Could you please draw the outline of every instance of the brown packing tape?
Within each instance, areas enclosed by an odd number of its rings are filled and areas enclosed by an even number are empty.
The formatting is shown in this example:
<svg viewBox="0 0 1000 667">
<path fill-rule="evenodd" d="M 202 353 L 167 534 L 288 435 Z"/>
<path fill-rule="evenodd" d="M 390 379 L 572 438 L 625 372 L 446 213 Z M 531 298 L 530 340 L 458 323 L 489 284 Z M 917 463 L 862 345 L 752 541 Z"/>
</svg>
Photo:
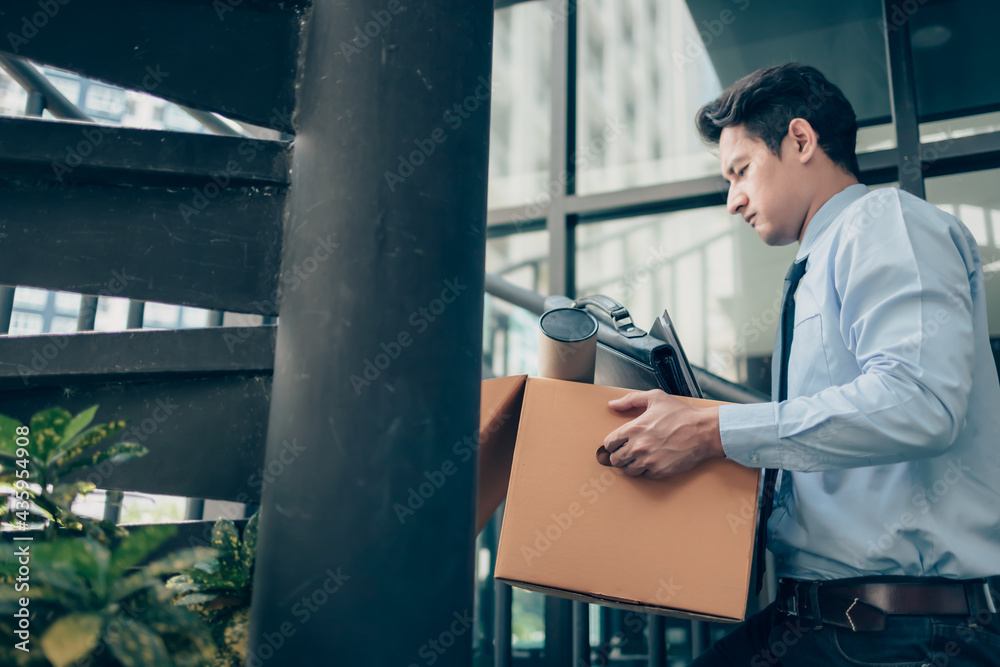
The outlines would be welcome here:
<svg viewBox="0 0 1000 667">
<path fill-rule="evenodd" d="M 672 615 L 732 621 L 744 618 L 751 571 L 760 473 L 726 460 L 713 460 L 667 480 L 631 478 L 614 468 L 602 467 L 594 455 L 606 435 L 642 412 L 617 413 L 606 406 L 608 400 L 625 395 L 630 390 L 529 377 L 525 387 L 495 573 L 496 578 L 526 588 L 574 599 L 590 599 Z M 708 400 L 681 399 L 696 405 L 718 405 Z M 499 480 L 504 471 L 492 469 L 489 476 Z"/>
</svg>

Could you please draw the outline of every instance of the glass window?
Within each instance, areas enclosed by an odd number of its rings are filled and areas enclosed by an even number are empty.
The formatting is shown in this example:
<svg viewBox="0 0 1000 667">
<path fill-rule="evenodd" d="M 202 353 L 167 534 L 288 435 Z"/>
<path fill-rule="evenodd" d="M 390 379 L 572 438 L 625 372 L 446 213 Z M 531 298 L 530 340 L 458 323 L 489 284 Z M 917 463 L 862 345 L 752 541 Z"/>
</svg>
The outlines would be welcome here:
<svg viewBox="0 0 1000 667">
<path fill-rule="evenodd" d="M 714 0 L 710 2 L 686 2 L 682 0 L 635 0 L 630 4 L 649 19 L 633 22 L 630 40 L 622 23 L 628 20 L 622 3 L 597 3 L 592 0 L 580 0 L 578 52 L 577 191 L 584 194 L 694 178 L 718 173 L 718 161 L 701 142 L 693 125 L 697 109 L 739 78 L 759 68 L 795 60 L 816 66 L 851 99 L 861 123 L 885 123 L 890 115 L 884 39 L 878 21 L 881 17 L 881 0 L 853 0 L 837 3 L 758 3 L 747 0 Z M 864 149 L 883 148 L 886 137 L 870 137 L 866 132 L 860 139 Z M 658 2 L 656 13 L 648 8 Z"/>
<path fill-rule="evenodd" d="M 101 297 L 98 302 L 98 306 L 95 318 L 95 331 L 119 331 L 124 330 L 127 322 L 127 316 L 129 300 L 125 298 L 115 297 Z"/>
<path fill-rule="evenodd" d="M 209 311 L 204 309 L 189 307 L 181 307 L 181 327 L 206 327 Z"/>
<path fill-rule="evenodd" d="M 549 149 L 551 118 L 550 72 L 551 52 L 551 27 L 557 19 L 548 1 L 537 0 L 515 5 L 495 12 L 492 104 L 491 111 L 488 202 L 491 208 L 517 205 L 545 199 L 549 190 Z"/>
<path fill-rule="evenodd" d="M 538 315 L 487 294 L 485 298 L 484 317 L 484 364 L 497 377 L 524 373 L 537 374 Z M 487 240 L 486 252 L 486 271 L 533 292 L 547 294 L 548 273 L 547 266 L 549 244 L 547 232 L 540 231 Z"/>
<path fill-rule="evenodd" d="M 147 302 L 144 307 L 143 316 L 143 326 L 147 328 L 176 328 L 180 320 L 180 307 L 178 306 L 151 302 Z"/>
<path fill-rule="evenodd" d="M 120 118 L 126 112 L 126 95 L 124 90 L 101 85 L 91 84 L 86 95 L 86 109 L 99 115 Z"/>
<path fill-rule="evenodd" d="M 7 75 L 5 71 L 0 70 L 0 115 L 7 116 L 23 116 L 27 102 L 27 94 L 22 87 Z"/>
<path fill-rule="evenodd" d="M 61 292 L 55 293 L 55 309 L 62 314 L 72 313 L 75 314 L 79 309 L 82 298 L 80 294 Z"/>
<path fill-rule="evenodd" d="M 206 131 L 204 127 L 195 119 L 176 105 L 167 103 L 164 107 L 162 114 L 162 119 L 163 129 L 198 133 L 202 133 Z"/>
<path fill-rule="evenodd" d="M 186 514 L 187 498 L 175 496 L 133 493 L 126 493 L 123 500 L 120 517 L 120 523 L 140 524 L 165 523 L 184 521 Z"/>
<path fill-rule="evenodd" d="M 993 112 L 920 124 L 920 141 L 926 143 L 993 132 L 1000 132 L 1000 112 Z"/>
<path fill-rule="evenodd" d="M 77 330 L 77 321 L 76 317 L 63 317 L 57 316 L 52 319 L 49 329 L 49 332 L 54 333 L 75 333 Z"/>
<path fill-rule="evenodd" d="M 1000 180 L 1000 169 L 993 169 L 942 177 L 930 178 L 925 181 L 927 200 L 962 220 L 977 239 L 984 269 L 984 274 L 990 336 L 995 337 L 1000 336 L 1000 190 L 996 187 Z"/>
<path fill-rule="evenodd" d="M 577 230 L 577 293 L 581 296 L 601 293 L 620 301 L 629 309 L 637 326 L 647 329 L 664 309 L 668 310 L 690 362 L 736 382 L 746 383 L 746 357 L 772 354 L 784 275 L 796 252 L 797 244 L 777 248 L 767 247 L 738 216 L 731 216 L 721 206 L 579 226 Z"/>
<path fill-rule="evenodd" d="M 49 298 L 49 292 L 45 290 L 41 289 L 26 287 L 17 287 L 15 291 L 14 308 L 24 308 L 40 310 L 45 308 Z"/>
<path fill-rule="evenodd" d="M 888 29 L 893 30 L 906 26 L 910 33 L 918 106 L 921 118 L 928 121 L 956 115 L 960 112 L 995 110 L 1000 104 L 1000 71 L 997 67 L 996 27 L 1000 20 L 1000 3 L 977 0 L 941 0 L 933 2 L 924 1 L 903 3 L 903 8 L 888 17 Z"/>
<path fill-rule="evenodd" d="M 868 152 L 896 148 L 896 139 L 894 123 L 888 123 L 862 127 L 858 129 L 856 144 L 856 151 L 858 154 Z"/>
<path fill-rule="evenodd" d="M 44 319 L 41 314 L 21 312 L 16 310 L 12 312 L 9 331 L 9 335 L 35 335 L 43 333 L 44 329 Z"/>
<path fill-rule="evenodd" d="M 81 106 L 81 79 L 74 74 L 67 72 L 62 72 L 49 68 L 44 68 L 43 72 L 58 91 L 71 103 L 77 106 Z"/>
</svg>

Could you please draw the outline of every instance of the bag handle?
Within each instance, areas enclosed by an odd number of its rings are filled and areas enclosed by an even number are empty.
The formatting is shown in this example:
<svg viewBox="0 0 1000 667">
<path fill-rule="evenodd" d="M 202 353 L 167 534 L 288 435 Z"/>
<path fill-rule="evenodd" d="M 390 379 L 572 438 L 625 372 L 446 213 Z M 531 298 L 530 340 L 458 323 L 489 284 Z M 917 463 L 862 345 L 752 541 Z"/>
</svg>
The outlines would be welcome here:
<svg viewBox="0 0 1000 667">
<path fill-rule="evenodd" d="M 645 336 L 646 332 L 633 324 L 631 316 L 627 309 L 620 303 L 613 299 L 604 295 L 594 295 L 575 300 L 573 306 L 579 308 L 584 308 L 589 305 L 594 307 L 606 313 L 610 318 L 617 332 L 626 338 L 635 338 Z"/>
</svg>

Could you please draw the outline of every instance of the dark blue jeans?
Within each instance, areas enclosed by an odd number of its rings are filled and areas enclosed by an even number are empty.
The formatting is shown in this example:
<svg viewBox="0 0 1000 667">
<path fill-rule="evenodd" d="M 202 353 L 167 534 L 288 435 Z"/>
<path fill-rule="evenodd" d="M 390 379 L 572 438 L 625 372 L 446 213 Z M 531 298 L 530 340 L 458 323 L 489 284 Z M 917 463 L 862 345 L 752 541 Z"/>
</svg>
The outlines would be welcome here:
<svg viewBox="0 0 1000 667">
<path fill-rule="evenodd" d="M 784 614 L 773 605 L 750 617 L 693 662 L 691 667 L 808 667 L 815 666 L 886 667 L 1000 667 L 1000 615 L 983 611 L 977 620 L 959 616 L 888 616 L 885 630 L 874 632 L 855 632 L 850 629 L 827 625 L 819 629 L 812 628 L 812 622 Z"/>
</svg>

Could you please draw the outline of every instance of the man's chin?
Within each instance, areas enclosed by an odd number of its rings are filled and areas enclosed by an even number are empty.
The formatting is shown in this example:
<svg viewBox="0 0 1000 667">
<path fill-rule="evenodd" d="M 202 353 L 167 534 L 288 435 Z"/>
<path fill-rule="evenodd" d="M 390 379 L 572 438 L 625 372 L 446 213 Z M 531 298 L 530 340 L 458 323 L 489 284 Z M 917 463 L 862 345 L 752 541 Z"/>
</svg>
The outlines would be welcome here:
<svg viewBox="0 0 1000 667">
<path fill-rule="evenodd" d="M 773 247 L 778 247 L 790 244 L 797 239 L 791 238 L 785 238 L 774 232 L 765 225 L 755 226 L 754 230 L 764 243 Z"/>
</svg>

